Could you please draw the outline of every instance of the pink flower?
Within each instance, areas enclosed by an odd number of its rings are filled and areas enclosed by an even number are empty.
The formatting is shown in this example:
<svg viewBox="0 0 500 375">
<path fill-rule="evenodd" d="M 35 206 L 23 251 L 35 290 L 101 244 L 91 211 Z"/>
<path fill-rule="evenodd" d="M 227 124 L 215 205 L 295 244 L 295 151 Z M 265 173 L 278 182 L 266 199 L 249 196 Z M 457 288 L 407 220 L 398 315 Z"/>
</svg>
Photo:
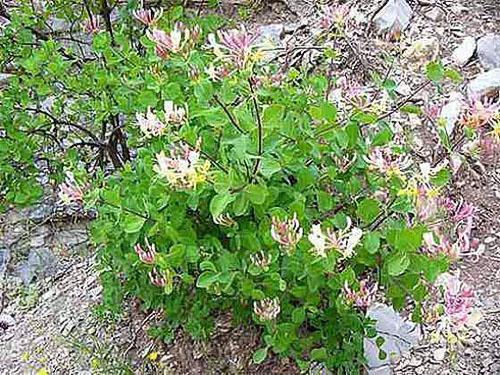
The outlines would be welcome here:
<svg viewBox="0 0 500 375">
<path fill-rule="evenodd" d="M 141 261 L 146 264 L 154 264 L 155 260 L 156 252 L 155 245 L 153 244 L 150 245 L 146 238 L 146 250 L 145 248 L 144 250 L 140 244 L 136 244 L 134 248 Z"/>
<path fill-rule="evenodd" d="M 210 165 L 208 161 L 201 163 L 199 150 L 200 142 L 198 142 L 197 146 L 194 150 L 185 144 L 181 144 L 171 150 L 170 157 L 166 156 L 163 151 L 156 155 L 157 163 L 153 168 L 156 173 L 161 177 L 166 179 L 171 186 L 183 189 L 191 189 L 196 188 L 197 184 L 205 181 L 207 177 L 208 171 Z"/>
<path fill-rule="evenodd" d="M 375 148 L 370 152 L 369 156 L 364 158 L 371 168 L 388 177 L 395 176 L 399 177 L 403 177 L 402 171 L 409 168 L 412 163 L 411 158 L 407 155 L 400 155 L 394 154 L 390 148 Z"/>
<path fill-rule="evenodd" d="M 337 231 L 333 231 L 332 228 L 328 228 L 324 234 L 320 224 L 314 224 L 311 228 L 308 238 L 309 242 L 313 245 L 313 253 L 318 256 L 323 257 L 327 256 L 326 250 L 334 249 L 342 254 L 343 258 L 353 257 L 355 248 L 359 243 L 363 234 L 363 231 L 357 227 L 351 228 L 352 223 L 349 217 L 348 223 L 345 229 Z"/>
<path fill-rule="evenodd" d="M 283 221 L 276 217 L 272 217 L 271 234 L 272 238 L 281 245 L 281 246 L 288 254 L 292 251 L 303 236 L 303 230 L 301 227 L 296 215 L 295 213 L 291 219 L 286 219 Z"/>
<path fill-rule="evenodd" d="M 90 16 L 89 18 L 85 20 L 82 26 L 83 30 L 87 33 L 93 35 L 99 33 L 101 30 L 99 18 L 96 16 Z"/>
<path fill-rule="evenodd" d="M 348 282 L 346 281 L 343 288 L 343 292 L 345 297 L 347 301 L 355 305 L 360 308 L 365 309 L 369 307 L 375 300 L 378 288 L 378 284 L 375 282 L 370 282 L 365 279 L 360 281 L 359 290 L 356 291 L 350 288 Z"/>
<path fill-rule="evenodd" d="M 157 117 L 152 111 L 149 106 L 147 109 L 146 115 L 140 114 L 136 114 L 136 118 L 139 125 L 140 129 L 145 135 L 147 137 L 162 136 L 166 129 L 166 125 L 160 121 Z"/>
<path fill-rule="evenodd" d="M 434 195 L 436 193 L 425 185 L 422 185 L 417 188 L 416 206 L 417 216 L 421 221 L 427 221 L 434 217 L 439 209 L 439 197 Z"/>
<path fill-rule="evenodd" d="M 451 243 L 449 239 L 445 237 L 438 237 L 438 241 L 436 241 L 434 233 L 428 232 L 423 235 L 424 244 L 423 248 L 423 252 L 427 254 L 432 257 L 443 254 L 450 258 L 455 260 L 460 257 L 460 250 L 458 245 Z"/>
<path fill-rule="evenodd" d="M 186 112 L 184 108 L 173 105 L 175 104 L 171 101 L 165 101 L 164 103 L 165 121 L 168 123 L 180 124 L 184 122 L 186 114 Z"/>
<path fill-rule="evenodd" d="M 150 9 L 148 10 L 144 9 L 141 9 L 133 11 L 133 15 L 134 17 L 145 25 L 150 26 L 155 25 L 162 16 L 163 15 L 163 11 L 162 9 L 158 10 Z"/>
<path fill-rule="evenodd" d="M 464 283 L 461 282 L 457 276 L 450 276 L 447 281 L 445 288 L 444 298 L 445 300 L 445 312 L 453 325 L 460 327 L 468 323 L 471 313 L 472 313 L 475 300 L 475 295 L 473 290 Z"/>
<path fill-rule="evenodd" d="M 83 190 L 76 181 L 73 174 L 67 170 L 65 182 L 59 185 L 59 191 L 58 196 L 60 200 L 63 204 L 68 205 L 73 203 L 77 203 L 79 204 L 83 203 L 84 192 Z"/>
<path fill-rule="evenodd" d="M 196 42 L 200 35 L 201 31 L 199 26 L 195 26 L 193 30 L 191 30 L 178 21 L 175 25 L 173 30 L 169 33 L 159 29 L 148 30 L 147 33 L 148 38 L 156 44 L 156 52 L 159 57 L 163 58 L 167 58 L 170 53 L 176 53 L 187 52 L 192 45 Z"/>
<path fill-rule="evenodd" d="M 151 283 L 156 286 L 162 288 L 166 286 L 167 284 L 167 279 L 165 274 L 161 271 L 155 267 L 150 271 L 149 275 Z"/>
<path fill-rule="evenodd" d="M 491 122 L 498 114 L 500 107 L 500 102 L 494 103 L 493 99 L 489 98 L 480 99 L 482 98 L 474 96 L 469 98 L 468 105 L 461 119 L 461 123 L 465 126 L 471 128 L 478 129 Z"/>
<path fill-rule="evenodd" d="M 256 43 L 260 34 L 248 32 L 243 26 L 239 29 L 234 29 L 225 31 L 219 30 L 217 34 L 220 43 L 217 43 L 213 34 L 209 35 L 209 41 L 213 49 L 215 54 L 219 57 L 228 59 L 239 68 L 243 69 L 246 67 L 252 56 L 253 50 L 257 47 Z"/>
<path fill-rule="evenodd" d="M 321 13 L 320 23 L 320 27 L 325 30 L 329 30 L 334 26 L 338 27 L 342 27 L 345 23 L 347 17 L 349 13 L 349 8 L 345 5 L 338 5 L 336 6 L 324 6 Z"/>
<path fill-rule="evenodd" d="M 455 211 L 453 216 L 453 220 L 456 222 L 467 221 L 465 220 L 473 219 L 475 216 L 476 209 L 473 205 L 468 203 L 463 200 L 458 204 L 456 206 Z"/>
<path fill-rule="evenodd" d="M 428 105 L 424 106 L 424 110 L 423 111 L 424 113 L 430 120 L 435 121 L 438 119 L 441 113 L 442 108 L 440 105 L 436 104 L 430 104 L 432 105 Z"/>
</svg>

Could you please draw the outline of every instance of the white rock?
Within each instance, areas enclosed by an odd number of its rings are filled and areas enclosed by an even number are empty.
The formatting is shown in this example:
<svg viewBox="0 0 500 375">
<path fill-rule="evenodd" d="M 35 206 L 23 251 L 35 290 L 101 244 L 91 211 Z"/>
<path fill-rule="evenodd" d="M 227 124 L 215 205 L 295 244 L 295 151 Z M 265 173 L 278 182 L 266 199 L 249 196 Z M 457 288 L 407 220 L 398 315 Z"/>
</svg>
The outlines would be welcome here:
<svg viewBox="0 0 500 375">
<path fill-rule="evenodd" d="M 458 47 L 453 51 L 452 55 L 452 59 L 457 65 L 462 66 L 466 64 L 472 57 L 476 49 L 476 41 L 474 37 L 466 37 Z"/>
<path fill-rule="evenodd" d="M 480 74 L 469 83 L 468 88 L 468 94 L 471 95 L 483 96 L 490 95 L 497 93 L 500 89 L 500 68 L 496 68 Z"/>
<path fill-rule="evenodd" d="M 443 361 L 446 355 L 446 348 L 439 348 L 435 350 L 434 349 L 433 356 L 435 360 L 440 362 Z"/>
<path fill-rule="evenodd" d="M 1 314 L 0 315 L 0 323 L 2 323 L 8 327 L 14 326 L 15 324 L 15 319 L 10 315 L 3 313 Z"/>
<path fill-rule="evenodd" d="M 444 14 L 440 7 L 435 6 L 437 7 L 433 7 L 432 9 L 425 13 L 425 16 L 431 20 L 436 22 L 442 19 Z"/>
<path fill-rule="evenodd" d="M 457 92 L 450 93 L 450 99 L 447 104 L 442 107 L 440 117 L 446 121 L 446 130 L 449 135 L 451 135 L 458 120 L 460 116 L 463 105 L 463 95 Z"/>
<path fill-rule="evenodd" d="M 500 68 L 500 34 L 496 34 L 490 33 L 480 38 L 477 43 L 477 52 L 480 63 L 487 69 L 491 69 Z"/>
<path fill-rule="evenodd" d="M 412 13 L 412 10 L 409 4 L 404 0 L 389 0 L 385 6 L 376 14 L 374 18 L 374 22 L 380 32 L 389 32 L 402 31 L 409 25 Z"/>
</svg>

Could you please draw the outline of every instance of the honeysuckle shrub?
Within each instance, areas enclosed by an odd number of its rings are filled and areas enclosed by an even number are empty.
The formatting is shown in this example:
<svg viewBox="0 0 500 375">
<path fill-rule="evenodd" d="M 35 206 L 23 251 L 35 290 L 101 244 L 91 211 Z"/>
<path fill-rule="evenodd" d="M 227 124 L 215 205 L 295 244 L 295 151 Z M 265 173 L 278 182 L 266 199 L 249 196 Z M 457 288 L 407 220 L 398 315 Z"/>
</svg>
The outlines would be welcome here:
<svg viewBox="0 0 500 375">
<path fill-rule="evenodd" d="M 38 9 L 23 1 L 11 13 L 0 34 L 2 69 L 13 73 L 0 94 L 2 132 L 0 142 L 1 204 L 31 204 L 42 196 L 42 174 L 58 190 L 61 203 L 98 211 L 91 233 L 98 250 L 104 292 L 101 312 L 120 313 L 123 296 L 137 296 L 146 310 L 162 309 L 165 323 L 151 332 L 168 341 L 181 326 L 197 339 L 210 337 L 217 315 L 230 311 L 236 323 L 258 325 L 262 331 L 262 347 L 254 353 L 254 362 L 262 362 L 270 352 L 295 358 L 304 370 L 313 360 L 348 374 L 358 373 L 364 363 L 363 338 L 377 336 L 365 313 L 374 301 L 387 301 L 399 309 L 410 307 L 413 321 L 421 322 L 430 312 L 423 310 L 433 283 L 460 254 L 475 251 L 471 235 L 474 207 L 445 197 L 450 172 L 442 162 L 456 150 L 450 139 L 457 134 L 444 134 L 438 111 L 402 104 L 393 109 L 395 81 L 375 77 L 376 89 L 368 91 L 346 78 L 272 65 L 276 50 L 254 30 L 227 27 L 218 31 L 224 22 L 216 17 L 185 17 L 181 6 L 165 10 L 141 9 L 135 0 L 125 4 L 57 1 Z M 403 131 L 388 120 L 397 109 L 435 121 L 442 151 L 433 162 L 414 161 Z M 431 311 L 432 318 L 445 315 L 441 331 L 456 332 L 472 317 L 471 291 L 454 280 L 446 294 L 445 306 Z M 458 133 L 470 137 L 492 131 L 494 115 L 476 103 L 475 111 L 467 110 Z M 457 73 L 435 61 L 427 66 L 427 85 L 438 85 L 443 78 L 456 78 Z M 326 33 L 350 23 L 339 19 L 348 13 L 328 10 L 321 21 Z M 54 17 L 67 21 L 71 28 L 64 39 L 47 26 Z M 332 50 L 324 49 L 325 65 L 338 55 Z"/>
</svg>

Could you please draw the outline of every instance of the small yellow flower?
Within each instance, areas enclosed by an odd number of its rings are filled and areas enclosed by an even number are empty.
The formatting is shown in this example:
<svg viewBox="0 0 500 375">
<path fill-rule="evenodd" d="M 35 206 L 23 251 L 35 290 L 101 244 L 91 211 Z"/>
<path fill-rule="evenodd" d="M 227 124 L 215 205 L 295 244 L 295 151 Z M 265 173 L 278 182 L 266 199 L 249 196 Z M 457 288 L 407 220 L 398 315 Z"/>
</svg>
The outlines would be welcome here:
<svg viewBox="0 0 500 375">
<path fill-rule="evenodd" d="M 37 375 L 49 375 L 49 374 L 48 370 L 44 367 L 42 368 L 41 369 L 37 371 Z"/>
<path fill-rule="evenodd" d="M 157 361 L 159 354 L 157 351 L 155 351 L 148 354 L 148 359 L 151 361 Z"/>
<path fill-rule="evenodd" d="M 29 361 L 30 357 L 30 354 L 28 352 L 24 352 L 21 356 L 21 360 L 25 362 Z"/>
</svg>

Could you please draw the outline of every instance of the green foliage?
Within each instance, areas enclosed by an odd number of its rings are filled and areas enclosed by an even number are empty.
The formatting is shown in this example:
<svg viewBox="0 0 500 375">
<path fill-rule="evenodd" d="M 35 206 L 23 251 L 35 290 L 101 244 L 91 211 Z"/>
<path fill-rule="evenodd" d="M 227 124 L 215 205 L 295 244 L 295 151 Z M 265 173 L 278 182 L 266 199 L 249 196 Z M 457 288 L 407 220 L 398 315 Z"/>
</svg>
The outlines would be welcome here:
<svg viewBox="0 0 500 375">
<path fill-rule="evenodd" d="M 2 203 L 31 204 L 43 194 L 37 180 L 38 160 L 50 161 L 53 180 L 61 182 L 64 167 L 75 171 L 76 180 L 86 183 L 86 204 L 99 212 L 91 232 L 99 251 L 104 289 L 103 307 L 97 312 L 119 314 L 123 296 L 138 296 L 145 309 L 163 309 L 165 324 L 152 330 L 156 336 L 170 340 L 180 325 L 197 338 L 208 338 L 215 325 L 213 319 L 220 311 L 230 311 L 237 322 L 262 325 L 262 347 L 253 354 L 253 362 L 262 363 L 270 352 L 294 357 L 303 368 L 311 361 L 319 361 L 343 373 L 358 374 L 363 363 L 363 339 L 372 327 L 362 309 L 354 307 L 342 292 L 346 284 L 358 289 L 360 280 L 368 275 L 381 281 L 380 289 L 400 308 L 408 297 L 419 303 L 426 297 L 426 284 L 447 268 L 446 258 L 432 259 L 420 253 L 425 225 L 408 223 L 414 212 L 414 198 L 401 194 L 408 181 L 398 173 L 382 174 L 365 161 L 374 147 L 390 147 L 394 130 L 373 110 L 354 107 L 345 113 L 325 99 L 329 85 L 327 77 L 290 70 L 277 87 L 264 78 L 277 73 L 277 67 L 255 64 L 234 70 L 226 78 L 214 79 L 205 72 L 213 61 L 222 66 L 211 51 L 195 43 L 186 51 L 160 60 L 151 41 L 144 36 L 144 29 L 124 10 L 123 23 L 114 25 L 113 34 L 103 31 L 94 35 L 87 59 L 52 38 L 39 39 L 31 29 L 39 24 L 29 7 L 21 7 L 0 39 L 1 52 L 21 70 L 0 95 L 0 118 L 5 134 L 0 140 L 0 174 Z M 163 102 L 168 100 L 187 111 L 185 121 L 168 123 L 164 134 L 148 137 L 141 131 L 136 115 L 145 113 L 150 106 L 159 119 L 164 119 Z M 176 157 L 186 162 L 186 148 L 200 159 L 183 180 L 157 170 L 161 151 L 168 157 L 184 147 Z M 220 19 L 185 17 L 181 6 L 167 11 L 157 26 L 172 31 L 175 21 L 183 18 L 190 28 L 196 23 L 202 27 L 202 39 L 219 27 Z M 271 233 L 272 222 L 290 220 L 295 216 L 304 234 L 291 248 L 279 243 Z M 314 223 L 339 233 L 342 240 L 323 255 L 314 252 L 314 244 L 307 240 Z M 266 321 L 254 306 L 277 299 L 280 312 Z M 445 76 L 456 77 L 436 62 L 427 67 L 428 79 L 437 82 Z M 55 6 L 47 10 L 67 20 L 76 20 L 78 4 L 67 8 Z M 362 230 L 362 238 L 352 244 L 352 254 L 343 253 L 351 228 Z M 147 250 L 150 243 L 156 247 L 151 261 L 137 251 L 136 244 Z M 433 177 L 435 185 L 444 185 L 450 176 L 443 172 Z M 396 82 L 387 79 L 382 86 L 392 94 Z M 416 113 L 416 109 L 406 105 L 405 112 Z"/>
</svg>

